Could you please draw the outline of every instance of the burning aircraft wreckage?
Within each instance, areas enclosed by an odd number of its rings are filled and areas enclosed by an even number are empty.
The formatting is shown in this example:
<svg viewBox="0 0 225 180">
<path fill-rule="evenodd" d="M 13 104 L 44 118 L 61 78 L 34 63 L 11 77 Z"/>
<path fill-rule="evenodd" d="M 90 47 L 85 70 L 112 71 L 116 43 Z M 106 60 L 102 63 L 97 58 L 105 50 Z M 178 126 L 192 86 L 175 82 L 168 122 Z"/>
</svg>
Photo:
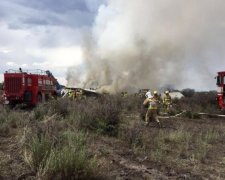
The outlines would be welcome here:
<svg viewBox="0 0 225 180">
<path fill-rule="evenodd" d="M 67 87 L 59 84 L 57 80 L 49 70 L 45 71 L 41 70 L 29 71 L 24 71 L 20 68 L 19 70 L 9 70 L 4 73 L 4 77 L 3 90 L 2 100 L 3 104 L 10 104 L 14 105 L 17 104 L 24 103 L 28 105 L 35 105 L 39 103 L 47 101 L 51 98 L 55 98 L 59 96 L 63 98 L 67 97 L 73 99 L 79 98 L 94 97 L 98 97 L 104 94 L 110 94 L 110 89 L 104 88 L 92 88 L 88 89 L 82 88 Z M 224 80 L 225 72 L 219 72 L 216 78 L 217 82 L 216 83 L 218 87 L 217 97 L 218 105 L 220 109 L 224 110 L 224 106 L 225 95 L 224 84 L 225 84 Z M 146 97 L 149 89 L 138 89 L 140 90 L 129 94 L 137 95 L 142 97 Z M 178 91 L 174 92 L 170 92 L 171 99 L 179 99 L 184 97 L 182 93 Z M 129 92 L 125 91 L 121 91 L 121 96 L 127 96 Z"/>
</svg>

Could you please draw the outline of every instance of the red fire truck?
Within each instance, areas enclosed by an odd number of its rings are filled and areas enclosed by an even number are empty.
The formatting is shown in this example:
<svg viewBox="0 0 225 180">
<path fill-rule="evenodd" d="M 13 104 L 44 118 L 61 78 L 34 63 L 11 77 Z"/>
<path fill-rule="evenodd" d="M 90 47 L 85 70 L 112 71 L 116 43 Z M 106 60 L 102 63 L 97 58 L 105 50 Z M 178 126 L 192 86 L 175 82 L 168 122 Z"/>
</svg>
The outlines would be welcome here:
<svg viewBox="0 0 225 180">
<path fill-rule="evenodd" d="M 3 97 L 5 105 L 6 104 L 15 105 L 20 103 L 24 103 L 30 105 L 35 105 L 41 102 L 44 102 L 53 96 L 56 96 L 57 92 L 57 86 L 59 85 L 57 81 L 51 73 L 50 71 L 37 70 L 31 71 L 24 71 L 23 72 L 21 68 L 17 71 L 18 70 L 9 70 L 4 73 Z"/>
<path fill-rule="evenodd" d="M 221 72 L 218 72 L 217 75 L 216 80 L 217 78 L 217 84 L 218 88 L 217 93 L 217 98 L 218 104 L 221 110 L 225 110 L 225 71 Z"/>
</svg>

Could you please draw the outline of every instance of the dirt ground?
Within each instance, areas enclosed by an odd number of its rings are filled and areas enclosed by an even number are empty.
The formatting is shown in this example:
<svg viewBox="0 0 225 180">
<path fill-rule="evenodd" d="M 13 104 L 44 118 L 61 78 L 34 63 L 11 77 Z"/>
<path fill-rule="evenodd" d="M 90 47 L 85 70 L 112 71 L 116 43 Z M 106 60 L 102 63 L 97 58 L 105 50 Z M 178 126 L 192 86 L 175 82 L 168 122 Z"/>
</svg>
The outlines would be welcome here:
<svg viewBox="0 0 225 180">
<path fill-rule="evenodd" d="M 20 142 L 21 141 L 21 137 L 20 133 L 21 129 L 16 129 L 18 130 L 14 130 L 10 137 L 0 137 L 0 179 L 19 179 L 28 173 L 30 173 L 30 169 L 26 165 L 23 158 L 23 154 Z"/>
<path fill-rule="evenodd" d="M 206 159 L 204 163 L 194 169 L 194 162 L 190 163 L 186 168 L 180 167 L 180 168 L 172 165 L 164 164 L 160 162 L 154 162 L 150 160 L 147 156 L 138 155 L 134 154 L 132 150 L 123 142 L 112 138 L 108 138 L 104 137 L 99 139 L 92 142 L 99 142 L 92 145 L 91 149 L 96 153 L 100 163 L 100 166 L 103 167 L 103 174 L 106 175 L 106 179 L 225 179 L 225 161 L 215 160 L 211 161 Z M 166 129 L 175 129 L 180 127 L 181 125 L 187 127 L 185 128 L 190 128 L 194 126 L 201 128 L 202 124 L 206 125 L 215 126 L 221 126 L 221 124 L 225 125 L 225 119 L 210 119 L 192 120 L 188 119 L 176 118 L 177 119 L 166 120 L 162 120 L 163 124 L 163 128 L 159 129 L 162 131 Z M 219 144 L 213 153 L 212 156 L 216 154 L 225 157 L 225 144 Z M 152 133 L 149 131 L 158 131 L 160 130 L 152 126 L 148 127 L 143 127 L 143 131 L 147 133 Z"/>
<path fill-rule="evenodd" d="M 162 162 L 157 162 L 153 161 L 147 156 L 140 154 L 134 152 L 127 142 L 118 138 L 98 135 L 94 135 L 89 144 L 89 149 L 96 157 L 98 164 L 98 172 L 95 173 L 104 179 L 225 179 L 225 145 L 224 141 L 214 144 L 215 147 L 209 156 L 214 158 L 205 159 L 205 161 L 197 165 L 192 161 L 186 163 L 187 167 L 180 167 L 173 164 L 165 164 Z M 18 128 L 13 130 L 9 137 L 0 137 L 0 179 L 35 179 L 34 175 L 23 159 L 23 153 L 21 145 L 21 141 L 23 141 L 23 129 Z M 154 134 L 154 132 L 159 131 L 175 130 L 180 128 L 181 126 L 191 130 L 194 126 L 196 131 L 202 128 L 212 127 L 219 128 L 225 125 L 225 119 L 217 118 L 207 118 L 205 117 L 201 119 L 189 119 L 183 118 L 161 119 L 163 126 L 161 129 L 154 127 L 154 125 L 147 127 L 141 125 L 141 131 L 144 133 Z M 129 115 L 130 121 L 135 121 L 137 117 L 136 115 Z M 224 157 L 223 159 L 217 157 Z"/>
</svg>

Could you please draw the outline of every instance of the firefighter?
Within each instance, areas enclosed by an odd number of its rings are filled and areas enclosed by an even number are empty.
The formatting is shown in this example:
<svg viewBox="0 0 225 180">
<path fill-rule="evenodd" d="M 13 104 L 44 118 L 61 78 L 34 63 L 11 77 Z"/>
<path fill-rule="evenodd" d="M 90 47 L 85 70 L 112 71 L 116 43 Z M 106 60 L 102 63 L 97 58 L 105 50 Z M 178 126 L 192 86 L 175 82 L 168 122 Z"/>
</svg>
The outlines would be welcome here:
<svg viewBox="0 0 225 180">
<path fill-rule="evenodd" d="M 125 91 L 121 93 L 121 96 L 125 98 L 129 97 L 128 96 L 128 92 Z"/>
<path fill-rule="evenodd" d="M 74 99 L 74 91 L 73 90 L 69 90 L 68 94 L 68 98 L 73 99 Z"/>
<path fill-rule="evenodd" d="M 148 105 L 148 109 L 146 114 L 145 119 L 146 126 L 149 125 L 150 120 L 151 121 L 153 121 L 157 122 L 158 127 L 161 127 L 161 124 L 158 118 L 158 114 L 157 112 L 159 103 L 158 101 L 158 97 L 155 95 L 151 96 L 148 97 L 148 99 L 147 97 L 143 103 L 144 106 Z"/>
<path fill-rule="evenodd" d="M 172 99 L 170 95 L 169 96 L 169 91 L 165 91 L 164 95 L 165 93 L 165 95 L 163 99 L 163 103 L 164 107 L 165 108 L 168 113 L 172 104 Z"/>
<path fill-rule="evenodd" d="M 153 96 L 157 99 L 159 105 L 161 102 L 161 97 L 156 90 L 155 92 L 154 90 Z"/>
<path fill-rule="evenodd" d="M 157 100 L 157 108 L 158 106 L 157 111 L 158 116 L 159 115 L 161 107 L 162 102 L 161 95 L 157 93 L 159 92 L 155 91 L 154 90 L 153 95 Z"/>
<path fill-rule="evenodd" d="M 72 90 L 71 93 L 70 97 L 73 101 L 76 97 L 76 94 L 75 90 Z"/>
</svg>

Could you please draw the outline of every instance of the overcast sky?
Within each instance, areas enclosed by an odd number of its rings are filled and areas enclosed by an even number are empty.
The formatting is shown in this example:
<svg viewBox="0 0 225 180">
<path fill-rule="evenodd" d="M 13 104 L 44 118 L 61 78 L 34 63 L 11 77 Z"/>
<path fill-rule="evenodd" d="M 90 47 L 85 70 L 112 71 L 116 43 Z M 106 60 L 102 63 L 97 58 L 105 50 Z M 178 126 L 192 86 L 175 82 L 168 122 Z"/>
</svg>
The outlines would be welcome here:
<svg viewBox="0 0 225 180">
<path fill-rule="evenodd" d="M 3 81 L 3 72 L 9 69 L 17 69 L 21 67 L 24 69 L 41 69 L 45 70 L 49 69 L 58 78 L 61 83 L 65 84 L 65 81 L 67 68 L 73 65 L 79 65 L 82 60 L 82 54 L 80 44 L 82 43 L 83 33 L 90 31 L 99 7 L 106 0 L 1 0 L 0 9 L 0 64 L 1 62 L 0 71 L 0 81 Z"/>
</svg>

